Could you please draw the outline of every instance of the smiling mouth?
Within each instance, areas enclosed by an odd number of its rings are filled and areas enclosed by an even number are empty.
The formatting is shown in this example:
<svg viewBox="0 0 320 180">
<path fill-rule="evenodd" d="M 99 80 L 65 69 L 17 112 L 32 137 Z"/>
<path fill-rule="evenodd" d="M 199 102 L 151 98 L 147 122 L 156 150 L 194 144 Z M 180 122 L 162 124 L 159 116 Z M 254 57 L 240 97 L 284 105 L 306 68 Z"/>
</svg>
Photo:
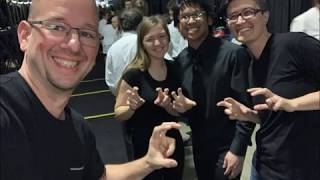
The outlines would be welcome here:
<svg viewBox="0 0 320 180">
<path fill-rule="evenodd" d="M 79 62 L 72 61 L 68 60 L 60 59 L 55 57 L 53 58 L 56 63 L 63 67 L 71 69 L 72 68 L 76 67 L 79 63 Z"/>
<path fill-rule="evenodd" d="M 238 33 L 242 33 L 246 32 L 250 30 L 250 28 L 243 28 L 239 30 L 238 29 Z"/>
</svg>

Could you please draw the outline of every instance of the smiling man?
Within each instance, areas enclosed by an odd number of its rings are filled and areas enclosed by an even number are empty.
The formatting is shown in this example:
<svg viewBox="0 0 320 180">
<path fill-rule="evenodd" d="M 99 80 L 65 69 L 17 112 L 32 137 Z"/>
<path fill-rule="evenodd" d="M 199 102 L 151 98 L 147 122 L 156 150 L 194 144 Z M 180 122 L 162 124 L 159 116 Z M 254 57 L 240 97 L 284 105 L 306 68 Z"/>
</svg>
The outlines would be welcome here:
<svg viewBox="0 0 320 180">
<path fill-rule="evenodd" d="M 98 24 L 96 6 L 93 0 L 33 0 L 28 20 L 21 21 L 18 27 L 18 36 L 21 50 L 26 53 L 20 71 L 0 76 L 0 179 L 5 180 L 96 180 L 100 179 L 117 180 L 130 180 L 141 179 L 154 170 L 164 167 L 173 167 L 177 165 L 176 161 L 168 158 L 174 151 L 175 142 L 170 138 L 166 137 L 165 133 L 170 129 L 180 127 L 175 123 L 166 123 L 155 128 L 151 137 L 147 154 L 138 160 L 121 165 L 103 165 L 96 148 L 95 138 L 88 125 L 80 114 L 74 111 L 68 104 L 71 94 L 78 84 L 88 73 L 94 65 L 99 45 Z"/>
<path fill-rule="evenodd" d="M 267 25 L 269 14 L 266 0 L 230 0 L 227 4 L 227 23 L 234 36 L 241 42 L 247 46 L 249 51 L 253 54 L 254 58 L 251 62 L 249 69 L 249 85 L 251 88 L 247 90 L 251 94 L 254 107 L 250 109 L 230 98 L 218 104 L 227 108 L 225 111 L 233 120 L 236 116 L 238 120 L 249 121 L 254 121 L 260 123 L 260 128 L 256 135 L 256 141 L 257 147 L 253 162 L 251 180 L 311 180 L 320 179 L 320 142 L 318 137 L 320 137 L 320 90 L 320 42 L 317 40 L 303 33 L 292 33 L 272 34 L 268 32 Z"/>
<path fill-rule="evenodd" d="M 249 60 L 249 56 L 244 48 L 240 47 L 222 39 L 212 37 L 208 27 L 214 23 L 212 18 L 213 12 L 209 9 L 210 5 L 206 1 L 186 0 L 181 3 L 179 11 L 179 28 L 183 36 L 187 39 L 189 46 L 179 54 L 176 61 L 178 64 L 182 81 L 182 87 L 184 95 L 180 92 L 176 94 L 174 105 L 177 111 L 188 118 L 192 131 L 192 136 L 194 159 L 196 171 L 199 180 L 216 180 L 239 179 L 247 146 L 250 144 L 250 138 L 254 125 L 243 123 L 230 123 L 222 108 L 216 107 L 216 103 L 220 101 L 225 97 L 230 96 L 242 99 L 243 103 L 247 104 L 248 96 L 244 91 L 248 87 L 247 76 L 247 69 Z M 196 101 L 180 101 L 181 97 L 187 97 Z"/>
</svg>

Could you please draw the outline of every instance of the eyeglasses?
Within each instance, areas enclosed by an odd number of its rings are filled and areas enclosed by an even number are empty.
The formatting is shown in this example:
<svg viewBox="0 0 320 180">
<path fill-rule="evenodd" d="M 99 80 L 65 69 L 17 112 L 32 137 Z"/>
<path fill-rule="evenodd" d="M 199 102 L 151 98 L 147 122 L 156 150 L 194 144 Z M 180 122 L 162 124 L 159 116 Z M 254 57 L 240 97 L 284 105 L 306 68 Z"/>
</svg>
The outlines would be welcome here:
<svg viewBox="0 0 320 180">
<path fill-rule="evenodd" d="M 42 21 L 27 21 L 32 25 L 39 24 L 44 26 L 45 28 L 49 30 L 51 34 L 57 38 L 62 41 L 63 40 L 70 34 L 71 30 L 76 30 L 79 36 L 79 41 L 84 45 L 85 45 L 93 47 L 97 46 L 99 41 L 101 38 L 98 32 L 94 31 L 95 30 L 80 28 L 75 28 L 70 26 L 66 24 L 61 22 L 57 22 L 53 21 L 44 20 Z"/>
<path fill-rule="evenodd" d="M 199 11 L 201 12 L 190 13 L 192 14 L 187 14 L 179 16 L 180 23 L 181 22 L 183 22 L 184 23 L 189 21 L 191 17 L 194 21 L 195 20 L 197 21 L 201 20 L 201 19 L 206 13 L 203 11 Z"/>
<path fill-rule="evenodd" d="M 256 16 L 256 14 L 260 12 L 264 12 L 264 10 L 260 9 L 247 8 L 245 9 L 239 13 L 235 13 L 228 16 L 227 19 L 226 18 L 228 24 L 233 24 L 237 22 L 238 20 L 238 18 L 240 15 L 242 19 L 247 20 L 248 20 Z"/>
</svg>

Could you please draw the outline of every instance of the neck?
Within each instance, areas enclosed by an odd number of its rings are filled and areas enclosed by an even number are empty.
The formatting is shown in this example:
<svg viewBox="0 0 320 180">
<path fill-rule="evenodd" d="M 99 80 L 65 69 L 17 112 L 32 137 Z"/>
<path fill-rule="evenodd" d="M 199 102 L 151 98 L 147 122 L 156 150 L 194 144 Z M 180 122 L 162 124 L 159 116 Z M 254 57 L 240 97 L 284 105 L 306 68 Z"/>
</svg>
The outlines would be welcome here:
<svg viewBox="0 0 320 180">
<path fill-rule="evenodd" d="M 206 35 L 205 35 L 199 40 L 192 41 L 194 40 L 188 40 L 188 42 L 189 46 L 193 48 L 194 49 L 198 49 L 200 46 L 205 40 L 208 36 L 209 34 L 209 32 L 206 32 Z"/>
<path fill-rule="evenodd" d="M 58 119 L 64 120 L 64 109 L 67 104 L 72 93 L 73 92 L 66 92 L 62 93 L 62 91 L 57 89 L 57 88 L 52 87 L 52 86 L 48 81 L 37 78 L 35 77 L 41 77 L 36 75 L 32 74 L 30 70 L 24 61 L 19 72 L 23 78 L 24 78 L 35 94 L 51 115 Z"/>
<path fill-rule="evenodd" d="M 259 39 L 253 42 L 247 43 L 246 44 L 247 46 L 250 50 L 256 59 L 259 59 L 263 50 L 265 47 L 267 42 L 271 35 L 272 34 L 267 31 L 264 31 L 266 32 L 262 34 Z"/>
<path fill-rule="evenodd" d="M 149 68 L 148 69 L 149 74 L 156 80 L 160 80 L 158 81 L 164 80 L 166 79 L 167 71 L 167 69 L 164 59 L 160 60 L 160 59 L 156 60 L 151 60 L 151 63 Z"/>
</svg>

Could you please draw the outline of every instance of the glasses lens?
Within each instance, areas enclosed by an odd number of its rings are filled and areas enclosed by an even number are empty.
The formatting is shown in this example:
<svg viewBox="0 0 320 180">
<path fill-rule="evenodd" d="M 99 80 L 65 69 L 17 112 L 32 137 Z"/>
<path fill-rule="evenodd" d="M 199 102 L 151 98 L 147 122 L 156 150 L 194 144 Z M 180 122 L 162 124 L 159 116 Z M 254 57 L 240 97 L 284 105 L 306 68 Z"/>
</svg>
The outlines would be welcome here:
<svg viewBox="0 0 320 180">
<path fill-rule="evenodd" d="M 245 10 L 241 13 L 243 18 L 248 19 L 248 18 L 252 18 L 255 14 L 255 10 L 251 9 L 246 9 L 248 10 Z"/>
<path fill-rule="evenodd" d="M 79 32 L 79 36 L 81 43 L 82 43 L 89 46 L 95 46 L 97 45 L 99 40 L 99 36 L 98 33 L 92 30 L 86 29 L 80 29 Z"/>
</svg>

